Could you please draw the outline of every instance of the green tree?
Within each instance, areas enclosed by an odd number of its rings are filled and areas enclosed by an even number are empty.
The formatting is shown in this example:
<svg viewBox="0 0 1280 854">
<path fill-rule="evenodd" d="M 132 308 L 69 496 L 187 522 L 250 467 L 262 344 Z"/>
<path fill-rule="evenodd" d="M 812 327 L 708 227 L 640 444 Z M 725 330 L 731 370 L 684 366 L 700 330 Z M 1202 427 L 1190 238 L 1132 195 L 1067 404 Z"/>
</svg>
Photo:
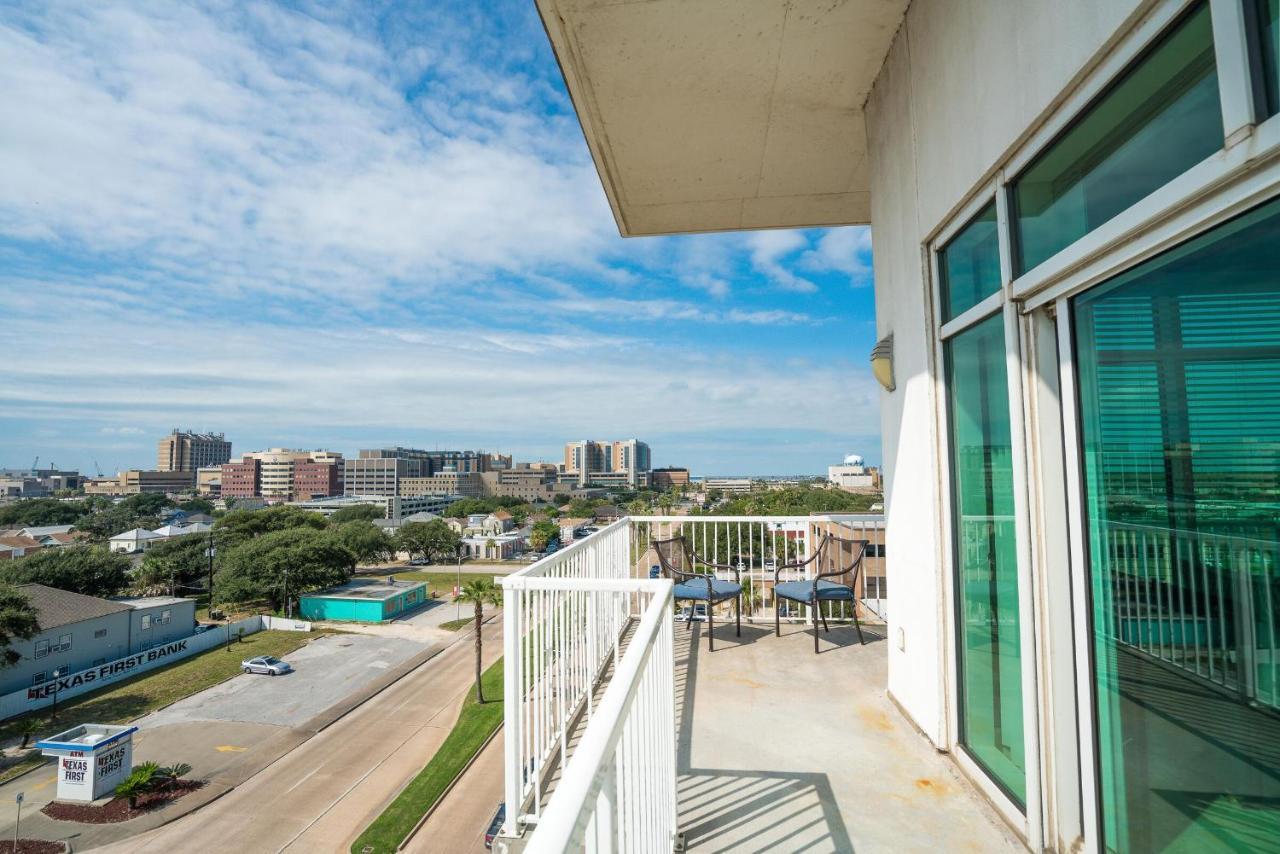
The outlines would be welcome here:
<svg viewBox="0 0 1280 854">
<path fill-rule="evenodd" d="M 322 530 L 328 527 L 328 521 L 322 514 L 284 505 L 255 510 L 238 510 L 228 513 L 215 522 L 219 544 L 231 545 L 270 533 L 296 528 L 308 528 L 314 530 Z"/>
<path fill-rule="evenodd" d="M 0 579 L 11 584 L 36 583 L 86 595 L 104 597 L 115 595 L 127 586 L 131 562 L 127 556 L 110 552 L 101 546 L 77 546 L 43 549 L 29 556 L 11 562 L 0 571 Z"/>
<path fill-rule="evenodd" d="M 219 553 L 221 567 L 214 580 L 219 602 L 241 602 L 266 599 L 274 610 L 279 610 L 285 603 L 286 591 L 290 599 L 297 594 L 342 583 L 350 579 L 356 557 L 329 532 L 316 530 L 308 525 L 263 533 Z"/>
<path fill-rule="evenodd" d="M 407 552 L 412 556 L 418 556 L 430 563 L 443 556 L 450 556 L 456 553 L 461 542 L 461 536 L 442 519 L 434 519 L 427 522 L 410 522 L 402 524 L 396 537 L 396 546 L 398 550 Z"/>
<path fill-rule="evenodd" d="M 384 513 L 382 509 L 374 505 L 362 504 L 342 508 L 328 517 L 330 525 L 341 525 L 351 522 L 361 521 L 368 522 L 384 518 Z"/>
<path fill-rule="evenodd" d="M 0 508 L 0 527 L 13 528 L 36 526 L 73 524 L 87 514 L 86 507 L 80 502 L 64 502 L 49 498 L 22 500 Z"/>
<path fill-rule="evenodd" d="M 192 498 L 177 505 L 178 509 L 190 515 L 201 514 L 212 515 L 215 509 L 213 503 L 206 499 L 200 498 Z"/>
<path fill-rule="evenodd" d="M 381 563 L 394 559 L 395 546 L 394 541 L 381 529 L 367 520 L 356 520 L 347 522 L 332 529 L 333 536 L 354 555 L 356 563 Z"/>
<path fill-rule="evenodd" d="M 553 497 L 554 504 L 561 509 L 571 501 L 571 496 L 565 493 L 556 493 Z"/>
<path fill-rule="evenodd" d="M 597 507 L 605 502 L 598 499 L 582 498 L 577 498 L 569 502 L 569 505 L 565 511 L 568 516 L 578 518 L 592 518 Z"/>
<path fill-rule="evenodd" d="M 481 704 L 486 702 L 483 696 L 481 680 L 482 670 L 482 613 L 484 604 L 500 605 L 502 601 L 502 591 L 488 578 L 479 578 L 463 584 L 457 598 L 459 602 L 472 603 L 474 607 L 475 633 L 475 673 L 477 702 Z"/>
<path fill-rule="evenodd" d="M 185 587 L 203 586 L 207 584 L 208 568 L 208 557 L 206 553 L 210 539 L 206 534 L 194 533 L 157 543 L 149 548 L 142 559 L 135 577 L 136 586 L 143 588 L 167 586 L 171 583 Z"/>
<path fill-rule="evenodd" d="M 548 521 L 540 521 L 535 523 L 531 531 L 529 541 L 530 546 L 536 551 L 541 551 L 545 549 L 550 540 L 559 535 L 559 527 L 555 523 Z"/>
<path fill-rule="evenodd" d="M 21 655 L 10 647 L 15 639 L 30 640 L 39 630 L 37 615 L 24 594 L 7 584 L 0 584 L 0 667 L 12 666 L 20 660 Z"/>
</svg>

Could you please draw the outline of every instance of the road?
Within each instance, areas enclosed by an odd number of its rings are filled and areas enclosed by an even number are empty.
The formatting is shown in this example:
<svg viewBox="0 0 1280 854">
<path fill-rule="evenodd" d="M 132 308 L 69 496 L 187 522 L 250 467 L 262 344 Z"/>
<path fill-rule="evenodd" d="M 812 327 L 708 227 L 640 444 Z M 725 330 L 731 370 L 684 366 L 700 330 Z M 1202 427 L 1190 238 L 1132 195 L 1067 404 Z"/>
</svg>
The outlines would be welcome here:
<svg viewBox="0 0 1280 854">
<path fill-rule="evenodd" d="M 503 734 L 501 730 L 499 735 L 486 747 L 458 783 L 447 795 L 423 826 L 404 849 L 409 854 L 480 854 L 484 852 L 483 836 L 503 796 L 503 771 L 504 749 Z"/>
<path fill-rule="evenodd" d="M 207 848 L 256 854 L 260 852 L 346 852 L 354 839 L 435 752 L 451 728 L 474 675 L 473 644 L 466 642 L 455 644 L 221 798 L 172 823 L 99 850 L 105 852 L 166 852 Z M 494 620 L 484 626 L 485 666 L 501 655 L 501 621 Z"/>
</svg>

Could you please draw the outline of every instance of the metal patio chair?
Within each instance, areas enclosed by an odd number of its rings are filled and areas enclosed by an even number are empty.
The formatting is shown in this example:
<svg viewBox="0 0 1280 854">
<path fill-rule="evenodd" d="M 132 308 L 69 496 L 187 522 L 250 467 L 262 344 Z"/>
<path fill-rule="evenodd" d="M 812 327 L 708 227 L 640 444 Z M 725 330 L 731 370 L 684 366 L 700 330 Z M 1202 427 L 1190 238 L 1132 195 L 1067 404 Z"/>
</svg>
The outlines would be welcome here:
<svg viewBox="0 0 1280 854">
<path fill-rule="evenodd" d="M 709 651 L 714 651 L 714 605 L 736 598 L 735 618 L 737 636 L 741 637 L 742 586 L 740 582 L 740 569 L 730 564 L 720 564 L 695 555 L 682 534 L 672 538 L 651 542 L 658 556 L 661 572 L 675 582 L 673 594 L 676 601 L 684 600 L 706 604 Z M 714 570 L 728 570 L 734 573 L 736 581 L 715 578 Z M 690 606 L 687 628 L 691 630 L 696 612 L 696 603 Z M 711 571 L 699 572 L 698 566 L 705 567 Z"/>
<path fill-rule="evenodd" d="M 779 565 L 774 572 L 775 614 L 775 635 L 780 638 L 780 611 L 782 599 L 807 605 L 813 609 L 815 655 L 819 650 L 818 624 L 820 620 L 823 630 L 829 633 L 825 615 L 819 605 L 824 602 L 848 602 L 852 604 L 853 618 L 860 644 L 865 644 L 857 612 L 856 584 L 870 540 L 840 538 L 828 532 L 810 558 Z M 809 579 L 781 582 L 780 575 L 784 569 L 805 569 L 811 565 L 814 571 L 813 577 Z M 842 565 L 843 546 L 849 546 L 853 552 L 847 567 L 823 572 L 824 568 Z M 846 575 L 850 576 L 847 584 L 827 580 Z"/>
</svg>

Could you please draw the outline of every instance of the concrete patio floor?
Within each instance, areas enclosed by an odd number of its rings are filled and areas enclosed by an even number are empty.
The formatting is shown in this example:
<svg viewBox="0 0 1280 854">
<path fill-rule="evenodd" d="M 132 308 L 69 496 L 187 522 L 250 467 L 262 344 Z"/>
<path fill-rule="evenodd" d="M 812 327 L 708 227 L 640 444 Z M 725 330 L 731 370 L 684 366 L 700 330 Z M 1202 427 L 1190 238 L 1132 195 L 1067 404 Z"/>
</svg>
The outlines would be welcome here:
<svg viewBox="0 0 1280 854">
<path fill-rule="evenodd" d="M 743 625 L 741 638 L 734 637 L 732 624 L 716 623 L 716 652 L 708 653 L 704 625 L 677 623 L 675 637 L 680 825 L 690 852 L 834 852 L 927 851 L 1022 852 L 1027 850 L 993 810 L 886 697 L 887 662 L 883 636 L 865 629 L 866 646 L 859 646 L 853 627 L 835 626 L 822 639 L 820 655 L 814 655 L 811 629 L 784 623 L 781 638 L 774 638 L 772 625 Z"/>
</svg>

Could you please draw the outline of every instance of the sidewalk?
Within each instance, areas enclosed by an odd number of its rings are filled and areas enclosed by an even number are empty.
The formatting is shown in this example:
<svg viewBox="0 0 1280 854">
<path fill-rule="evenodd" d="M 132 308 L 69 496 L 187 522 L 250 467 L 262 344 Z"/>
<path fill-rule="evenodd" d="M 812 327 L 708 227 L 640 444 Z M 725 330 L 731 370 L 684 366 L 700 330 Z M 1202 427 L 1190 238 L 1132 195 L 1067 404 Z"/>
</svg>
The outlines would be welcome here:
<svg viewBox="0 0 1280 854">
<path fill-rule="evenodd" d="M 403 850 L 412 854 L 468 854 L 485 851 L 483 837 L 503 796 L 504 731 L 500 732 L 483 750 Z"/>
</svg>

